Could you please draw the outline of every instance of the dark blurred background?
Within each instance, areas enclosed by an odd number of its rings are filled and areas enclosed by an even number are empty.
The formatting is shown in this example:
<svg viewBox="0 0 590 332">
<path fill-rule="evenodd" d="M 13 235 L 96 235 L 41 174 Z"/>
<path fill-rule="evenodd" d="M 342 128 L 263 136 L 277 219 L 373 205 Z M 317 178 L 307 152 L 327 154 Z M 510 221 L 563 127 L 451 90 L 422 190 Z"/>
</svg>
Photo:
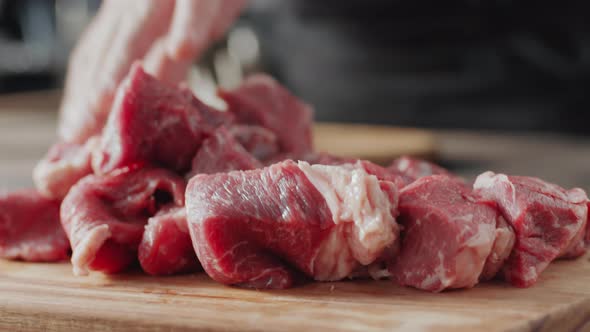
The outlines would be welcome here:
<svg viewBox="0 0 590 332">
<path fill-rule="evenodd" d="M 226 85 L 234 85 L 237 77 L 258 70 L 269 71 L 315 107 L 317 120 L 373 123 L 440 128 L 455 128 L 553 132 L 583 135 L 590 135 L 590 96 L 590 4 L 584 1 L 418 0 L 253 0 L 231 32 L 202 59 L 198 72 Z M 0 0 L 0 93 L 59 88 L 62 83 L 68 55 L 79 35 L 100 4 L 99 0 Z"/>
</svg>

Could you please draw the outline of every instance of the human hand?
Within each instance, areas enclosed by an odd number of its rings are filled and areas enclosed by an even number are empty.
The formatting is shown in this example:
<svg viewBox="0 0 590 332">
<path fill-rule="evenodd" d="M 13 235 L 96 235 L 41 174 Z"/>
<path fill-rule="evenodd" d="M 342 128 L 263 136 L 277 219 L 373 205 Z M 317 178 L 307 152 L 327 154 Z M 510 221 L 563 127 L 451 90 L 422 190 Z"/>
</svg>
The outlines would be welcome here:
<svg viewBox="0 0 590 332">
<path fill-rule="evenodd" d="M 108 115 L 117 88 L 129 70 L 133 62 L 142 59 L 147 71 L 170 83 L 177 83 L 185 78 L 192 61 L 199 57 L 213 41 L 221 37 L 235 19 L 245 4 L 246 0 L 105 0 L 96 16 L 82 36 L 70 59 L 60 114 L 58 129 L 59 135 L 62 140 L 81 143 L 90 137 L 100 133 Z"/>
</svg>

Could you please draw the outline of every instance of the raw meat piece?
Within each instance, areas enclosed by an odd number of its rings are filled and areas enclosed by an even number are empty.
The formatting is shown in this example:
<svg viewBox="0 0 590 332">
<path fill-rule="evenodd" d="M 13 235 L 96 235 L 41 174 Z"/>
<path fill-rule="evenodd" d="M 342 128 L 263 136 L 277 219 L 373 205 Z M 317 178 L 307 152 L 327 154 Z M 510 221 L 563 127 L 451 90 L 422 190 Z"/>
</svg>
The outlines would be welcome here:
<svg viewBox="0 0 590 332">
<path fill-rule="evenodd" d="M 259 126 L 249 125 L 235 125 L 229 128 L 229 131 L 242 146 L 259 161 L 266 161 L 277 156 L 280 151 L 276 135 L 269 130 Z"/>
<path fill-rule="evenodd" d="M 312 119 L 313 113 L 311 107 L 299 100 L 272 78 L 266 75 L 258 74 L 248 78 L 234 91 L 219 91 L 219 96 L 228 104 L 228 111 L 236 116 L 238 122 L 246 124 L 259 125 L 272 131 L 278 138 L 282 153 L 291 153 L 297 156 L 303 155 L 312 151 Z"/>
<path fill-rule="evenodd" d="M 399 209 L 400 215 L 398 219 L 403 228 L 401 251 L 390 266 L 390 271 L 394 279 L 402 285 L 410 286 L 429 291 L 436 292 L 451 288 L 464 288 L 473 287 L 478 281 L 495 240 L 495 231 L 499 216 L 498 212 L 489 205 L 478 203 L 471 190 L 453 178 L 445 175 L 431 175 L 420 179 L 405 187 L 400 193 Z"/>
<path fill-rule="evenodd" d="M 70 188 L 82 178 L 92 173 L 91 162 L 91 156 L 92 152 L 98 145 L 99 137 L 92 137 L 83 145 L 63 142 L 57 143 L 50 148 L 46 156 L 38 163 L 33 172 L 33 178 L 38 191 L 42 195 L 51 199 L 63 199 L 66 195 Z"/>
<path fill-rule="evenodd" d="M 134 167 L 124 168 L 103 177 L 92 175 L 85 177 L 72 188 L 61 205 L 61 221 L 72 246 L 72 262 L 76 276 L 88 274 L 88 270 L 102 271 L 106 273 L 115 273 L 121 271 L 134 261 L 148 219 L 157 214 L 160 209 L 166 209 L 174 206 L 181 207 L 184 202 L 184 180 L 165 170 Z"/>
<path fill-rule="evenodd" d="M 427 161 L 407 156 L 403 156 L 391 162 L 393 163 L 389 167 L 390 171 L 397 173 L 403 176 L 407 185 L 415 181 L 420 178 L 431 175 L 445 175 L 452 176 L 452 174 L 447 170 L 437 165 Z"/>
<path fill-rule="evenodd" d="M 528 287 L 536 282 L 541 272 L 548 266 L 550 262 L 562 255 L 567 255 L 582 242 L 587 220 L 587 198 L 585 192 L 580 189 L 567 190 L 533 177 L 509 176 L 487 172 L 479 175 L 474 184 L 475 191 L 484 198 L 496 202 L 505 219 L 511 224 L 516 236 L 516 242 L 513 250 L 503 270 L 505 278 L 514 285 L 521 287 Z"/>
<path fill-rule="evenodd" d="M 199 101 L 188 89 L 181 89 L 164 84 L 143 71 L 139 64 L 135 64 L 124 82 L 119 89 L 103 134 L 100 147 L 93 156 L 93 169 L 98 174 L 105 174 L 119 168 L 138 163 L 147 163 L 179 172 L 189 171 L 191 161 L 204 139 L 211 135 L 219 125 L 232 122 L 232 116 L 226 112 L 222 112 L 212 109 Z"/>
<path fill-rule="evenodd" d="M 64 260 L 68 258 L 70 247 L 65 233 L 60 224 L 59 217 L 60 201 L 43 198 L 36 190 L 29 189 L 8 193 L 0 194 L 0 258 L 17 259 L 26 261 L 47 262 Z"/>
<path fill-rule="evenodd" d="M 365 160 L 360 160 L 355 163 L 353 167 L 358 168 L 363 168 L 368 174 L 375 175 L 379 180 L 391 182 L 400 190 L 408 184 L 405 180 L 405 177 L 396 172 L 393 172 L 389 169 L 380 166 Z"/>
<path fill-rule="evenodd" d="M 173 207 L 168 209 L 164 209 L 158 212 L 154 217 L 150 218 L 147 224 L 139 247 L 138 254 L 139 261 L 143 270 L 147 273 L 153 275 L 168 275 L 183 272 L 189 272 L 197 270 L 200 266 L 193 247 L 188 231 L 186 217 L 186 211 L 184 207 Z"/>
<path fill-rule="evenodd" d="M 236 170 L 246 170 L 260 168 L 263 166 L 260 162 L 244 149 L 242 145 L 224 128 L 220 127 L 213 136 L 205 140 L 192 162 L 192 169 L 188 177 L 191 177 L 197 174 L 211 174 Z"/>
<path fill-rule="evenodd" d="M 222 283 L 258 288 L 290 288 L 294 280 L 293 266 L 317 280 L 338 280 L 349 276 L 361 265 L 369 265 L 377 260 L 397 242 L 399 229 L 391 212 L 397 204 L 397 190 L 390 182 L 381 182 L 361 169 L 352 170 L 337 166 L 310 165 L 304 162 L 285 161 L 262 169 L 205 175 L 198 175 L 191 180 L 187 189 L 187 214 L 191 236 L 198 256 L 206 272 L 214 279 Z"/>
<path fill-rule="evenodd" d="M 513 230 L 503 217 L 500 215 L 497 219 L 494 241 L 491 252 L 487 259 L 482 272 L 480 276 L 480 280 L 490 280 L 497 276 L 506 261 L 510 255 L 515 243 L 515 235 Z M 495 204 L 493 208 L 496 208 Z"/>
</svg>

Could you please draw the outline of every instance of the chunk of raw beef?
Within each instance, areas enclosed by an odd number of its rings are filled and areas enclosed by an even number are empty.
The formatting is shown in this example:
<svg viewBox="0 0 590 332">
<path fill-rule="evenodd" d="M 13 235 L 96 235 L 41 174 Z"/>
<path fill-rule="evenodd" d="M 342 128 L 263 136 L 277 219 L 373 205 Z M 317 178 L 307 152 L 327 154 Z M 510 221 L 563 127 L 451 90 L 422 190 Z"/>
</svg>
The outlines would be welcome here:
<svg viewBox="0 0 590 332">
<path fill-rule="evenodd" d="M 157 215 L 160 210 L 183 206 L 185 184 L 184 180 L 166 170 L 133 167 L 121 169 L 106 176 L 89 175 L 73 186 L 61 205 L 61 221 L 72 246 L 72 261 L 75 275 L 86 275 L 90 269 L 107 273 L 115 273 L 123 270 L 131 263 L 136 260 L 137 250 L 149 218 Z M 152 243 L 159 242 L 155 239 Z"/>
<path fill-rule="evenodd" d="M 163 209 L 148 221 L 139 247 L 138 254 L 139 261 L 143 270 L 147 273 L 153 275 L 167 275 L 184 272 L 190 272 L 198 269 L 200 265 L 196 256 L 188 231 L 186 217 L 186 211 L 184 207 L 173 207 L 168 209 Z"/>
<path fill-rule="evenodd" d="M 479 203 L 469 188 L 447 175 L 433 175 L 421 178 L 404 188 L 400 193 L 399 209 L 400 215 L 398 219 L 403 228 L 401 249 L 391 265 L 390 270 L 394 280 L 403 285 L 436 292 L 451 288 L 464 288 L 473 287 L 478 281 L 494 243 L 496 226 L 500 217 L 497 211 L 490 205 Z"/>
<path fill-rule="evenodd" d="M 587 221 L 587 198 L 585 192 L 580 189 L 565 190 L 560 187 L 532 177 L 509 176 L 487 172 L 479 175 L 474 184 L 475 191 L 484 198 L 496 202 L 505 219 L 511 224 L 516 236 L 516 242 L 513 250 L 503 269 L 505 278 L 514 285 L 521 287 L 527 287 L 533 285 L 537 280 L 541 272 L 555 259 L 563 255 L 571 254 L 571 250 L 578 248 L 583 239 Z"/>
<path fill-rule="evenodd" d="M 313 113 L 311 107 L 293 96 L 290 92 L 269 76 L 258 74 L 247 78 L 237 90 L 229 91 L 220 90 L 219 95 L 228 104 L 228 111 L 236 116 L 238 122 L 246 124 L 258 125 L 271 130 L 278 138 L 282 153 L 291 153 L 295 155 L 302 155 L 312 151 L 312 121 Z"/>
<path fill-rule="evenodd" d="M 274 133 L 269 130 L 259 126 L 249 125 L 234 125 L 229 128 L 229 131 L 242 146 L 247 151 L 260 161 L 264 162 L 276 157 L 279 153 L 280 150 L 277 137 Z"/>
<path fill-rule="evenodd" d="M 124 82 L 119 89 L 103 134 L 100 146 L 93 156 L 93 169 L 98 174 L 105 174 L 119 168 L 138 163 L 147 163 L 175 171 L 182 172 L 189 170 L 192 159 L 198 150 L 203 140 L 210 136 L 219 125 L 232 122 L 232 116 L 228 113 L 215 110 L 202 103 L 188 90 L 167 85 L 146 73 L 139 64 L 135 64 Z"/>
<path fill-rule="evenodd" d="M 395 172 L 403 176 L 406 183 L 406 185 L 411 183 L 420 178 L 431 175 L 445 175 L 452 176 L 452 174 L 447 170 L 439 166 L 428 161 L 407 156 L 403 156 L 393 161 L 389 168 L 390 171 Z"/>
<path fill-rule="evenodd" d="M 255 158 L 247 151 L 243 147 L 226 128 L 220 127 L 214 135 L 204 141 L 200 149 L 193 160 L 192 165 L 192 169 L 188 177 L 191 177 L 197 174 L 212 174 L 222 172 L 226 172 L 234 170 L 249 170 L 263 167 L 262 163 Z"/>
<path fill-rule="evenodd" d="M 362 265 L 370 265 L 383 256 L 385 251 L 395 246 L 398 238 L 398 227 L 391 212 L 397 204 L 397 191 L 395 186 L 368 174 L 362 169 L 352 169 L 336 166 L 310 165 L 304 162 L 285 161 L 262 169 L 205 175 L 198 175 L 191 180 L 187 189 L 187 214 L 191 236 L 198 256 L 206 272 L 214 279 L 222 283 L 258 288 L 286 288 L 293 284 L 295 278 L 294 267 L 317 280 L 337 280 L 347 277 Z"/>
<path fill-rule="evenodd" d="M 40 194 L 48 198 L 55 199 L 63 199 L 71 187 L 82 178 L 92 173 L 91 162 L 91 156 L 93 151 L 98 145 L 99 137 L 92 137 L 83 145 L 72 143 L 60 142 L 53 145 L 49 150 L 46 156 L 38 163 L 33 172 L 33 177 L 36 187 Z"/>
<path fill-rule="evenodd" d="M 56 200 L 51 200 L 42 196 L 35 190 L 21 190 L 16 192 L 0 194 L 0 257 L 5 258 L 41 262 L 58 261 L 67 259 L 70 247 L 65 233 L 59 221 L 59 212 L 60 202 Z"/>
</svg>

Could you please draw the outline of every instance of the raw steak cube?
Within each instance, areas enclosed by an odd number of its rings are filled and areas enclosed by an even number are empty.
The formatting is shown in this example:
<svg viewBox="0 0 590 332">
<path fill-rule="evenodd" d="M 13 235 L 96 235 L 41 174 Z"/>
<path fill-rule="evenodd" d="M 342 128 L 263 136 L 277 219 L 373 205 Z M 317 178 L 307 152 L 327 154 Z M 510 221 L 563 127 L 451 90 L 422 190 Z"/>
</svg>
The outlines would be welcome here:
<svg viewBox="0 0 590 332">
<path fill-rule="evenodd" d="M 102 137 L 100 147 L 93 157 L 93 169 L 98 174 L 105 174 L 119 168 L 138 163 L 147 163 L 179 172 L 189 171 L 191 161 L 201 144 L 218 126 L 233 121 L 230 114 L 212 109 L 199 101 L 188 89 L 181 89 L 164 84 L 143 71 L 141 65 L 135 64 L 125 81 L 120 86 Z"/>
<path fill-rule="evenodd" d="M 399 211 L 400 215 L 398 219 L 403 228 L 401 251 L 391 264 L 390 271 L 394 279 L 400 284 L 430 291 L 437 292 L 451 288 L 462 288 L 473 287 L 478 281 L 495 240 L 495 231 L 499 216 L 495 209 L 486 204 L 480 204 L 469 188 L 449 176 L 443 175 L 433 175 L 421 178 L 404 188 L 400 193 Z"/>
<path fill-rule="evenodd" d="M 228 111 L 236 116 L 238 122 L 246 124 L 258 125 L 271 130 L 278 138 L 282 153 L 291 153 L 295 155 L 302 155 L 312 151 L 312 110 L 310 106 L 299 100 L 272 78 L 266 75 L 258 74 L 248 78 L 234 91 L 219 91 L 219 95 L 228 104 Z"/>
<path fill-rule="evenodd" d="M 286 288 L 293 284 L 295 276 L 292 266 L 317 280 L 337 280 L 347 277 L 362 265 L 369 265 L 379 259 L 388 248 L 394 247 L 398 237 L 398 227 L 391 212 L 397 204 L 396 187 L 387 182 L 381 182 L 361 169 L 352 170 L 336 166 L 313 165 L 287 161 L 262 169 L 205 175 L 198 175 L 191 180 L 187 189 L 187 214 L 191 236 L 198 256 L 206 272 L 214 279 L 222 283 L 258 288 Z"/>
<path fill-rule="evenodd" d="M 185 207 L 173 207 L 168 209 L 164 209 L 158 212 L 154 217 L 150 218 L 143 234 L 142 240 L 139 246 L 138 255 L 139 261 L 143 270 L 147 273 L 153 275 L 168 275 L 183 272 L 189 272 L 197 270 L 200 266 L 197 258 L 188 232 Z"/>
<path fill-rule="evenodd" d="M 21 190 L 16 192 L 0 194 L 0 257 L 10 259 L 18 259 L 26 261 L 45 262 L 65 260 L 68 256 L 70 247 L 65 233 L 59 221 L 59 213 L 60 201 L 47 199 L 34 190 Z"/>
<path fill-rule="evenodd" d="M 487 172 L 479 175 L 474 184 L 475 191 L 485 199 L 495 201 L 504 217 L 511 224 L 516 236 L 516 242 L 513 250 L 504 268 L 504 275 L 507 280 L 518 287 L 527 287 L 533 285 L 537 280 L 541 272 L 555 259 L 571 252 L 572 248 L 577 248 L 583 240 L 583 235 L 587 221 L 587 197 L 583 190 L 579 189 L 565 190 L 553 184 L 548 183 L 536 178 L 519 176 L 509 176 Z"/>
<path fill-rule="evenodd" d="M 97 146 L 99 141 L 99 137 L 92 137 L 83 145 L 61 142 L 54 145 L 50 148 L 46 156 L 38 163 L 33 172 L 33 178 L 38 191 L 44 196 L 51 199 L 63 199 L 66 195 L 70 188 L 82 178 L 92 173 L 91 162 L 91 155 L 93 151 Z"/>
<path fill-rule="evenodd" d="M 407 185 L 415 181 L 420 178 L 431 175 L 445 175 L 452 176 L 452 174 L 447 170 L 439 166 L 428 161 L 407 156 L 403 156 L 393 161 L 389 168 L 390 171 L 402 175 Z"/>
<path fill-rule="evenodd" d="M 92 175 L 85 177 L 72 188 L 61 205 L 61 221 L 72 246 L 72 262 L 75 275 L 85 275 L 91 270 L 113 273 L 120 272 L 136 259 L 138 246 L 144 233 L 144 227 L 150 218 L 157 214 L 160 209 L 183 206 L 185 181 L 166 170 L 133 167 L 121 169 L 104 177 Z"/>
<path fill-rule="evenodd" d="M 244 148 L 247 151 L 260 161 L 266 161 L 276 157 L 279 153 L 280 148 L 279 148 L 277 136 L 269 130 L 259 126 L 249 125 L 234 125 L 229 128 L 229 131 Z"/>
<path fill-rule="evenodd" d="M 233 135 L 228 132 L 226 128 L 220 127 L 213 136 L 204 141 L 199 151 L 193 160 L 192 165 L 192 169 L 188 177 L 191 177 L 197 174 L 211 174 L 236 170 L 246 170 L 260 168 L 264 165 L 243 148 L 241 144 L 237 142 Z"/>
</svg>

